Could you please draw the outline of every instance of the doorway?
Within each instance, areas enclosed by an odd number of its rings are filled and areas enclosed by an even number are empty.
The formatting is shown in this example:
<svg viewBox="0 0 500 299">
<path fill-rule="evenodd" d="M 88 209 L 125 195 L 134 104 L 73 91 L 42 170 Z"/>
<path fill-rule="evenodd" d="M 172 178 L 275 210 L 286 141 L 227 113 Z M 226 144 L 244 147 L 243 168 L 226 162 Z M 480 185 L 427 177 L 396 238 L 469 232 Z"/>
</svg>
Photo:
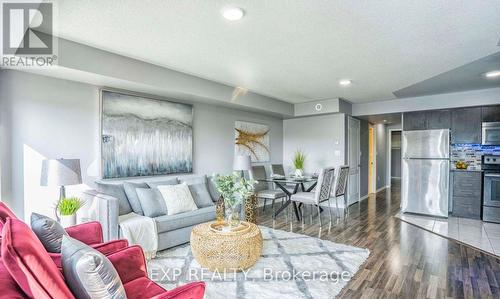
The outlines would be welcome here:
<svg viewBox="0 0 500 299">
<path fill-rule="evenodd" d="M 389 178 L 390 178 L 389 182 L 394 179 L 401 179 L 401 167 L 402 155 L 401 148 L 402 130 L 390 130 L 389 142 L 390 154 L 389 160 L 390 165 L 389 170 Z"/>
<path fill-rule="evenodd" d="M 350 168 L 349 174 L 348 185 L 348 205 L 358 202 L 360 197 L 360 121 L 352 117 L 348 117 L 348 164 Z"/>
<path fill-rule="evenodd" d="M 376 152 L 375 131 L 375 127 L 371 124 L 369 124 L 369 154 L 368 169 L 369 173 L 368 174 L 368 194 L 376 193 L 376 157 Z"/>
</svg>

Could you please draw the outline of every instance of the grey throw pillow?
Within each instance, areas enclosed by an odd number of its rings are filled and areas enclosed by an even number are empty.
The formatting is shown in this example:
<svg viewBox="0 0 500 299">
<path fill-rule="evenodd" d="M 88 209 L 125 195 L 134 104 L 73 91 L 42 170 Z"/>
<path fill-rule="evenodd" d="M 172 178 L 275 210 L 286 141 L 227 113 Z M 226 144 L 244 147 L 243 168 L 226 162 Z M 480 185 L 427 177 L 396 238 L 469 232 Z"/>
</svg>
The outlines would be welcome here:
<svg viewBox="0 0 500 299">
<path fill-rule="evenodd" d="M 215 202 L 219 199 L 221 195 L 216 186 L 213 180 L 213 177 L 211 176 L 209 177 L 207 177 L 207 185 L 208 189 L 213 201 Z"/>
<path fill-rule="evenodd" d="M 143 208 L 144 216 L 153 218 L 158 216 L 167 215 L 167 207 L 165 202 L 160 192 L 157 188 L 139 188 L 136 189 L 140 203 Z"/>
<path fill-rule="evenodd" d="M 129 202 L 126 195 L 123 184 L 113 184 L 98 182 L 96 182 L 98 192 L 114 197 L 118 199 L 119 207 L 119 215 L 124 215 L 133 212 Z"/>
<path fill-rule="evenodd" d="M 51 253 L 61 253 L 61 247 L 62 237 L 67 234 L 61 224 L 54 220 L 49 217 L 35 213 L 31 213 L 31 228 L 32 230 L 41 242 L 47 251 Z"/>
<path fill-rule="evenodd" d="M 138 188 L 149 188 L 148 184 L 144 183 L 145 182 L 140 183 L 130 182 L 126 182 L 123 184 L 124 190 L 125 192 L 128 200 L 134 213 L 141 215 L 144 215 L 143 212 L 136 190 Z"/>
<path fill-rule="evenodd" d="M 200 183 L 196 184 L 188 185 L 189 189 L 196 204 L 198 208 L 202 208 L 207 207 L 215 205 L 214 204 L 205 183 Z"/>
<path fill-rule="evenodd" d="M 156 188 L 161 185 L 177 185 L 178 183 L 178 179 L 176 178 L 172 178 L 161 181 L 157 181 L 149 182 L 146 183 L 148 184 L 150 188 Z"/>
<path fill-rule="evenodd" d="M 64 236 L 62 242 L 62 265 L 64 277 L 67 284 L 76 298 L 95 299 L 126 299 L 126 293 L 117 271 L 107 257 L 87 245 L 68 236 Z"/>
</svg>

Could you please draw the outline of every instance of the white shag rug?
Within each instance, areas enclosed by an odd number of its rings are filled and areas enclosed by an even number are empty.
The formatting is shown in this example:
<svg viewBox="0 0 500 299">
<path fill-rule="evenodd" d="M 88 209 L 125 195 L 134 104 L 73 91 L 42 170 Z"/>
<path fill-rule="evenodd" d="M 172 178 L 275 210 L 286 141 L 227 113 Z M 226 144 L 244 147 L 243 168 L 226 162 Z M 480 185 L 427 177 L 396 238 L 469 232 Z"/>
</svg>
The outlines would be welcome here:
<svg viewBox="0 0 500 299">
<path fill-rule="evenodd" d="M 193 257 L 189 245 L 184 245 L 167 250 L 158 252 L 156 258 L 148 262 L 148 270 L 150 278 L 167 289 L 171 289 L 189 282 L 202 280 L 206 282 L 206 299 L 216 298 L 245 299 L 256 298 L 260 299 L 271 298 L 326 298 L 331 299 L 338 295 L 342 289 L 356 273 L 369 256 L 369 250 L 365 249 L 336 243 L 307 236 L 260 226 L 264 240 L 262 256 L 259 261 L 251 268 L 244 272 L 234 273 L 214 273 L 202 268 Z"/>
</svg>

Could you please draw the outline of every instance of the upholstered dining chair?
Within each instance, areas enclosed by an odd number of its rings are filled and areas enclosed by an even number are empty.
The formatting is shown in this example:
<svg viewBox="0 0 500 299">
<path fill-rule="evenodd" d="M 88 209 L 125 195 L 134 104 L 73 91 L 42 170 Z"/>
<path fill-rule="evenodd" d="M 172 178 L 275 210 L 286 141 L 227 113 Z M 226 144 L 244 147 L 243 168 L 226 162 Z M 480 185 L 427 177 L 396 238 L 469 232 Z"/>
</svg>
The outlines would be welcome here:
<svg viewBox="0 0 500 299">
<path fill-rule="evenodd" d="M 349 166 L 345 165 L 340 167 L 338 172 L 337 181 L 334 194 L 335 198 L 337 212 L 337 216 L 340 217 L 340 215 L 338 203 L 338 199 L 343 196 L 344 206 L 344 216 L 344 221 L 346 218 L 346 214 L 348 217 L 348 205 L 347 198 L 345 194 L 346 193 L 349 174 L 349 170 L 350 170 Z"/>
<path fill-rule="evenodd" d="M 285 176 L 285 172 L 284 169 L 283 164 L 272 164 L 271 166 L 272 174 L 274 175 L 278 175 Z"/>
<path fill-rule="evenodd" d="M 318 183 L 314 192 L 299 192 L 291 196 L 291 200 L 295 202 L 302 203 L 301 212 L 302 226 L 304 223 L 304 219 L 303 210 L 305 205 L 313 205 L 317 207 L 319 224 L 321 231 L 322 223 L 320 215 L 321 211 L 320 204 L 321 203 L 328 200 L 329 208 L 330 223 L 332 223 L 332 216 L 330 202 L 331 192 L 334 181 L 335 173 L 335 167 L 330 167 L 321 169 L 318 179 Z"/>
<path fill-rule="evenodd" d="M 258 166 L 252 166 L 250 173 L 249 171 L 250 178 L 258 182 L 255 188 L 256 197 L 259 199 L 264 199 L 264 205 L 263 209 L 264 211 L 268 199 L 272 201 L 273 215 L 274 213 L 274 200 L 282 198 L 286 198 L 287 196 L 282 190 L 274 189 L 269 188 L 269 183 L 259 180 L 264 180 L 268 178 L 266 173 L 265 166 L 260 165 Z"/>
<path fill-rule="evenodd" d="M 272 164 L 271 167 L 272 175 L 275 175 L 286 176 L 284 169 L 283 164 Z M 288 184 L 284 186 L 289 192 L 293 193 L 295 188 L 295 185 L 292 185 Z"/>
</svg>

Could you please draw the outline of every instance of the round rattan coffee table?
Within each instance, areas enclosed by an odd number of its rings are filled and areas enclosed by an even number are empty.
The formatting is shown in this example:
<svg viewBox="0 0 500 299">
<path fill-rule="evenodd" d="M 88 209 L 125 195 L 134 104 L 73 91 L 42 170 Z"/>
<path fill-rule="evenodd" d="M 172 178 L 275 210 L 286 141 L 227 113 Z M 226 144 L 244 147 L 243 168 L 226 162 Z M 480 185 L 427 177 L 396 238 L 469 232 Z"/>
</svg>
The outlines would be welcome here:
<svg viewBox="0 0 500 299">
<path fill-rule="evenodd" d="M 242 221 L 240 226 L 231 230 L 223 230 L 224 224 L 219 222 L 209 222 L 195 226 L 192 231 L 190 239 L 192 252 L 194 257 L 199 264 L 213 272 L 241 271 L 249 268 L 255 264 L 260 257 L 262 250 L 263 241 L 261 232 L 255 224 Z"/>
</svg>

